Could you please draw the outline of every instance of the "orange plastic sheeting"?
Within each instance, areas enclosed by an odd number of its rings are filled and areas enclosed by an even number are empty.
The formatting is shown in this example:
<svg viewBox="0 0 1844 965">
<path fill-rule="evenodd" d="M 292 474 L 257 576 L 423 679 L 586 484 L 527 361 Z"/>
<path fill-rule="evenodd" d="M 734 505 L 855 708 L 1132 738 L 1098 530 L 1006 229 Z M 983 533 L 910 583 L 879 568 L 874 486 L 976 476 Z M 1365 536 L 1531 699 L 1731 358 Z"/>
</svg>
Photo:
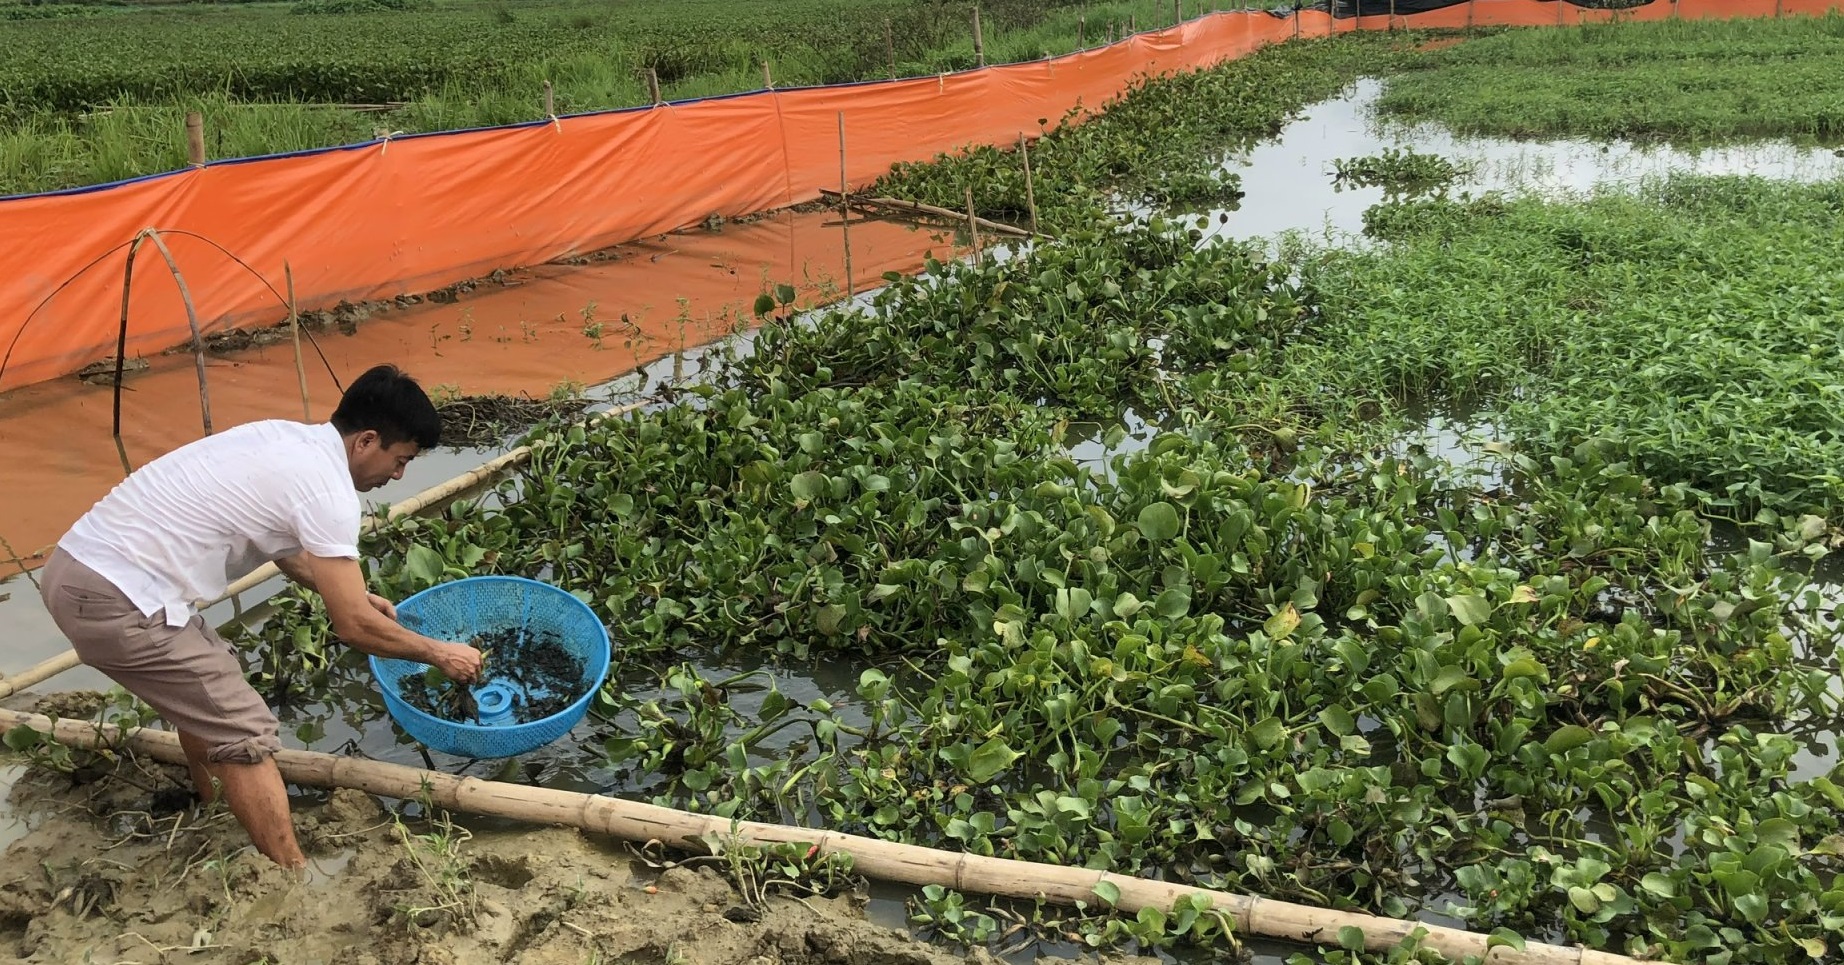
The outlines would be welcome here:
<svg viewBox="0 0 1844 965">
<path fill-rule="evenodd" d="M 580 267 L 549 266 L 514 274 L 505 287 L 487 284 L 449 304 L 426 303 L 373 315 L 348 336 L 330 330 L 315 336 L 342 383 L 379 361 L 400 364 L 430 390 L 443 387 L 466 394 L 497 393 L 543 397 L 564 380 L 590 385 L 634 371 L 637 365 L 719 338 L 747 318 L 765 283 L 794 282 L 807 303 L 846 286 L 840 230 L 821 226 L 837 213 L 780 213 L 753 223 L 676 235 L 619 249 L 617 260 Z M 0 450 L 12 457 L 0 463 L 0 536 L 27 557 L 47 547 L 123 477 L 111 435 L 112 389 L 64 378 L 19 389 L 0 402 Z M 152 357 L 150 370 L 127 375 L 123 402 L 124 443 L 136 467 L 203 435 L 194 363 L 189 354 Z M 207 380 L 216 430 L 263 418 L 303 418 L 291 346 L 285 342 L 208 361 Z M 861 291 L 887 271 L 914 272 L 930 252 L 943 259 L 955 254 L 950 238 L 885 223 L 867 223 L 851 228 L 853 275 Z M 326 419 L 337 401 L 337 391 L 320 360 L 303 340 L 314 419 Z M 599 348 L 584 328 L 601 324 Z"/>
<path fill-rule="evenodd" d="M 1292 22 L 1267 16 L 1215 16 L 1063 58 L 920 79 L 756 94 L 574 118 L 516 128 L 398 139 L 307 155 L 218 164 L 109 188 L 0 201 L 0 262 L 8 271 L 0 296 L 0 351 L 12 346 L 0 390 L 51 378 L 114 352 L 125 253 L 105 254 L 148 226 L 194 232 L 233 252 L 281 289 L 284 262 L 292 266 L 300 305 L 309 308 L 433 289 L 502 267 L 534 264 L 696 223 L 710 214 L 741 215 L 814 199 L 819 187 L 839 185 L 839 113 L 846 115 L 848 177 L 857 184 L 879 178 L 895 161 L 923 159 L 976 142 L 1008 142 L 1079 107 L 1093 110 L 1136 76 L 1211 64 L 1292 35 Z M 263 283 L 201 240 L 177 235 L 169 240 L 207 331 L 278 319 L 278 302 Z M 175 283 L 146 249 L 133 274 L 128 351 L 152 353 L 186 340 L 188 331 Z M 59 284 L 77 279 L 40 308 Z"/>
<path fill-rule="evenodd" d="M 112 187 L 0 201 L 0 357 L 0 391 L 55 377 L 115 351 L 126 244 L 144 227 L 191 232 L 227 249 L 281 289 L 284 263 L 293 267 L 299 303 L 305 309 L 434 289 L 502 267 L 535 264 L 696 223 L 714 212 L 731 217 L 810 200 L 840 178 L 839 115 L 846 119 L 846 167 L 852 183 L 871 182 L 899 160 L 921 160 L 974 143 L 1009 143 L 1076 110 L 1093 111 L 1139 76 L 1210 65 L 1292 37 L 1393 26 L 1541 25 L 1614 16 L 1551 0 L 1475 0 L 1419 16 L 1337 22 L 1317 11 L 1283 19 L 1261 12 L 1219 13 L 1066 57 L 927 78 L 752 94 L 620 112 L 586 115 L 521 127 L 395 139 L 306 155 L 228 162 Z M 207 331 L 279 320 L 282 309 L 268 286 L 206 242 L 177 233 L 169 239 Z M 188 331 L 174 282 L 147 249 L 137 263 L 130 300 L 129 353 L 148 354 L 184 341 Z M 1840 0 L 1662 0 L 1617 16 L 1638 19 L 1820 13 Z"/>
</svg>

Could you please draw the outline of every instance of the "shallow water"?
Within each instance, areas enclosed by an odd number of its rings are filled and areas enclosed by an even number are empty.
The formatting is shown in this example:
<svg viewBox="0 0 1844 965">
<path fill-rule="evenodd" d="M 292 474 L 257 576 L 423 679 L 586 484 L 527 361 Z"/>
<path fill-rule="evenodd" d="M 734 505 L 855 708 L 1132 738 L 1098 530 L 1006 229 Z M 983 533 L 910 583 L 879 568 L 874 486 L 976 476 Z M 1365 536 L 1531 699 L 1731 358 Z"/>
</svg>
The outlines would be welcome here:
<svg viewBox="0 0 1844 965">
<path fill-rule="evenodd" d="M 1337 98 L 1314 106 L 1270 142 L 1226 163 L 1242 177 L 1247 196 L 1210 233 L 1244 239 L 1270 238 L 1283 231 L 1301 231 L 1347 242 L 1361 231 L 1363 210 L 1385 199 L 1384 189 L 1337 186 L 1331 176 L 1332 161 L 1404 146 L 1474 163 L 1477 174 L 1464 190 L 1500 189 L 1558 194 L 1624 184 L 1668 170 L 1813 178 L 1844 176 L 1844 160 L 1826 152 L 1770 144 L 1686 152 L 1667 147 L 1566 141 L 1530 142 L 1454 137 L 1436 128 L 1379 125 L 1369 116 L 1382 82 L 1365 79 Z M 391 727 L 368 671 L 356 665 L 329 702 L 283 711 L 283 740 L 294 746 L 544 786 L 645 798 L 648 794 L 646 777 L 605 765 L 599 742 L 609 730 L 591 719 L 566 739 L 517 760 L 472 762 L 426 753 Z M 865 719 L 854 688 L 863 665 L 840 660 L 795 665 L 706 654 L 680 654 L 708 681 L 756 670 L 799 705 L 824 698 L 853 723 Z M 1397 440 L 1397 453 L 1423 452 L 1465 468 L 1479 465 L 1483 445 L 1498 436 L 1490 419 L 1473 411 L 1429 409 L 1418 428 Z M 1 668 L 24 668 L 65 648 L 29 584 L 17 578 L 0 584 L 0 623 L 10 639 Z M 1075 426 L 1070 437 L 1070 453 L 1080 464 L 1104 474 L 1113 456 L 1145 446 L 1157 429 L 1130 411 L 1123 416 L 1121 437 L 1109 441 L 1110 426 Z M 404 479 L 371 495 L 375 503 L 393 502 L 475 466 L 505 448 L 482 450 L 445 450 L 417 459 Z M 605 384 L 594 391 L 602 407 L 647 394 L 663 382 L 695 378 L 702 369 L 701 349 L 657 360 L 640 375 Z M 868 913 L 874 920 L 899 928 L 906 927 L 905 902 L 916 893 L 907 887 L 874 883 Z M 1825 772 L 1835 762 L 1836 727 L 1809 735 L 1799 764 L 1802 777 Z M 671 701 L 655 673 L 666 667 L 620 666 L 632 697 Z M 0 848 L 29 829 L 5 804 L 5 792 L 23 769 L 0 765 Z M 1844 563 L 1826 562 L 1817 572 L 1831 605 L 1844 601 Z M 56 689 L 107 689 L 107 678 L 81 667 L 56 679 Z M 1257 963 L 1277 965 L 1298 949 L 1275 943 L 1251 943 Z M 759 708 L 763 692 L 737 689 L 731 701 L 746 716 Z M 1040 952 L 1074 955 L 1076 946 L 1051 944 L 1024 948 L 1012 957 L 1022 963 Z M 785 749 L 802 731 L 790 728 L 763 745 L 766 751 Z M 1189 963 L 1221 960 L 1215 952 L 1199 951 L 1164 958 Z M 207 614 L 220 622 L 233 617 L 231 604 L 222 604 Z M 1431 911 L 1423 919 L 1447 922 Z"/>
<path fill-rule="evenodd" d="M 1451 191 L 1533 193 L 1552 198 L 1576 195 L 1597 189 L 1634 186 L 1647 178 L 1669 173 L 1746 174 L 1785 180 L 1818 181 L 1844 176 L 1844 158 L 1828 148 L 1802 148 L 1787 142 L 1763 142 L 1689 150 L 1661 144 L 1570 139 L 1524 141 L 1455 135 L 1440 126 L 1378 122 L 1373 109 L 1385 86 L 1384 81 L 1367 77 L 1332 99 L 1309 108 L 1277 137 L 1225 162 L 1224 169 L 1240 176 L 1245 196 L 1232 208 L 1211 212 L 1207 235 L 1251 239 L 1295 231 L 1345 244 L 1362 232 L 1364 210 L 1387 199 L 1386 189 L 1335 183 L 1333 175 L 1335 160 L 1371 156 L 1392 148 L 1440 155 L 1473 168 L 1472 176 L 1454 185 Z"/>
</svg>

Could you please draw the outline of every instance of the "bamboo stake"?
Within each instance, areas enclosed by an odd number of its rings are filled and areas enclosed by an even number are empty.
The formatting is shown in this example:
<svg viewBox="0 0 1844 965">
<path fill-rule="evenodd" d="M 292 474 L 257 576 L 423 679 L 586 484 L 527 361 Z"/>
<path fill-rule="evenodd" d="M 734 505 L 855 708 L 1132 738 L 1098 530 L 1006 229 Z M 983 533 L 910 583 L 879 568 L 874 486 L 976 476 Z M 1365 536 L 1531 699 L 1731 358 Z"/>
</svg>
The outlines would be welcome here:
<svg viewBox="0 0 1844 965">
<path fill-rule="evenodd" d="M 554 89 L 551 81 L 547 79 L 543 81 L 542 92 L 544 116 L 548 118 L 556 118 L 554 103 Z"/>
<path fill-rule="evenodd" d="M 966 220 L 966 213 L 913 201 L 882 197 L 855 199 L 853 203 L 862 208 L 870 206 L 893 208 L 919 214 L 928 214 L 960 224 Z M 992 233 L 1020 237 L 1030 237 L 1032 233 L 1025 229 L 984 218 L 976 218 L 976 224 Z M 820 187 L 819 192 L 828 199 L 839 197 L 839 193 Z"/>
<path fill-rule="evenodd" d="M 975 212 L 972 188 L 968 187 L 965 191 L 967 209 L 966 216 L 971 238 L 973 254 L 976 261 L 981 257 L 981 244 L 978 229 L 978 219 Z"/>
<path fill-rule="evenodd" d="M 193 167 L 203 167 L 206 163 L 206 156 L 203 129 L 203 121 L 201 112 L 193 111 L 186 114 L 185 127 L 189 164 Z"/>
<path fill-rule="evenodd" d="M 1086 34 L 1086 12 L 1079 14 L 1078 25 L 1078 50 L 1086 50 L 1085 36 Z"/>
<path fill-rule="evenodd" d="M 312 422 L 312 414 L 300 338 L 300 327 L 291 266 L 285 260 L 284 269 L 295 365 L 303 410 L 304 421 Z"/>
<path fill-rule="evenodd" d="M 884 34 L 886 43 L 886 50 L 889 75 L 892 80 L 897 79 L 897 69 L 892 26 L 890 18 L 886 17 L 883 21 Z"/>
<path fill-rule="evenodd" d="M 1395 0 L 1389 0 L 1387 27 L 1388 31 L 1395 31 L 1396 7 Z M 1559 8 L 1562 0 L 1557 0 Z"/>
<path fill-rule="evenodd" d="M 1182 24 L 1184 20 L 1182 8 L 1182 0 L 1173 0 L 1174 18 L 1174 25 Z"/>
<path fill-rule="evenodd" d="M 1098 903 L 1096 888 L 1105 883 L 1120 892 L 1114 908 L 1129 915 L 1150 907 L 1168 913 L 1177 901 L 1202 896 L 1212 909 L 1230 916 L 1236 932 L 1310 944 L 1329 944 L 1342 926 L 1361 929 L 1368 949 L 1384 953 L 1419 932 L 1424 945 L 1457 960 L 1474 955 L 1494 965 L 1641 965 L 1637 959 L 1590 949 L 1527 942 L 1522 950 L 1488 946 L 1488 936 L 1449 927 L 1326 909 L 1107 872 L 939 850 L 832 831 L 733 820 L 612 797 L 490 781 L 382 762 L 286 748 L 274 757 L 286 781 L 306 786 L 353 789 L 384 797 L 421 801 L 445 810 L 547 825 L 561 825 L 638 842 L 658 841 L 687 850 L 701 850 L 705 835 L 751 843 L 811 845 L 821 854 L 849 854 L 856 872 L 874 879 L 1067 904 Z M 186 762 L 175 734 L 143 728 L 124 733 L 113 725 L 0 710 L 0 734 L 22 726 L 50 734 L 57 742 L 74 748 L 123 747 L 173 765 Z"/>
<path fill-rule="evenodd" d="M 762 71 L 764 83 L 764 89 L 769 90 L 775 90 L 770 63 L 765 59 L 762 63 Z"/>
<path fill-rule="evenodd" d="M 1019 139 L 1019 152 L 1022 160 L 1025 182 L 1026 198 L 1031 230 L 1034 235 L 1039 229 L 1038 214 L 1034 198 L 1034 185 L 1027 138 L 1021 133 Z"/>
<path fill-rule="evenodd" d="M 648 67 L 646 73 L 646 82 L 650 101 L 655 107 L 663 103 L 658 76 L 656 68 Z"/>
<path fill-rule="evenodd" d="M 841 198 L 840 209 L 845 271 L 847 283 L 847 299 L 852 298 L 855 294 L 849 224 L 850 217 L 849 202 L 850 195 L 847 171 L 847 156 L 845 114 L 840 110 L 838 114 Z"/>
<path fill-rule="evenodd" d="M 114 379 L 112 434 L 125 477 L 132 473 L 132 468 L 128 459 L 121 433 L 121 409 L 125 360 L 125 344 L 129 318 L 132 283 L 132 272 L 137 253 L 144 239 L 144 235 L 137 235 L 131 244 L 126 257 Z"/>
<path fill-rule="evenodd" d="M 166 262 L 178 288 L 192 334 L 196 368 L 199 385 L 204 433 L 209 436 L 214 433 L 205 373 L 205 351 L 196 310 L 187 285 L 171 253 L 158 230 L 149 228 L 144 231 Z"/>
<path fill-rule="evenodd" d="M 986 66 L 984 47 L 983 34 L 979 9 L 977 5 L 973 9 L 972 15 L 973 43 L 977 66 L 982 68 Z"/>
<path fill-rule="evenodd" d="M 74 650 L 68 650 L 63 653 L 48 659 L 11 677 L 0 677 L 0 699 L 4 699 L 26 690 L 37 684 L 79 665 L 80 660 Z"/>
<path fill-rule="evenodd" d="M 1137 34 L 1137 16 L 1130 13 L 1127 27 L 1130 34 Z"/>
</svg>

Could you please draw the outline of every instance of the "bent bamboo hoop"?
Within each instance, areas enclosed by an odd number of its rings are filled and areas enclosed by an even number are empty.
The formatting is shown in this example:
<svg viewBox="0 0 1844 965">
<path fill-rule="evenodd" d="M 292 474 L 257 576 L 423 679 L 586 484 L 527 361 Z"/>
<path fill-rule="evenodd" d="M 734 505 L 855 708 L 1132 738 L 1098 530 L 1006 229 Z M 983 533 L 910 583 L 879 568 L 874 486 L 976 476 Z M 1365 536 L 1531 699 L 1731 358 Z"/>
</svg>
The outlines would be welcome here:
<svg viewBox="0 0 1844 965">
<path fill-rule="evenodd" d="M 283 750 L 275 757 L 286 780 L 302 785 L 356 789 L 384 797 L 420 799 L 452 811 L 576 828 L 638 842 L 656 841 L 693 850 L 704 835 L 736 836 L 748 842 L 816 845 L 822 853 L 849 853 L 856 871 L 872 878 L 914 885 L 936 884 L 962 891 L 1067 904 L 1079 901 L 1101 904 L 1093 888 L 1104 881 L 1120 889 L 1116 908 L 1130 914 L 1148 906 L 1166 912 L 1180 899 L 1200 895 L 1232 918 L 1237 932 L 1303 943 L 1335 944 L 1340 927 L 1362 928 L 1368 948 L 1384 952 L 1420 929 L 1425 945 L 1457 960 L 1471 954 L 1496 965 L 1641 965 L 1638 959 L 1590 949 L 1528 942 L 1522 952 L 1507 946 L 1487 947 L 1488 936 L 1459 929 L 1308 906 L 1104 872 L 938 850 L 831 831 L 731 820 L 610 797 L 482 780 L 374 761 L 301 750 Z M 174 734 L 141 728 L 122 735 L 115 726 L 0 710 L 0 734 L 23 725 L 48 734 L 70 747 L 123 746 L 167 763 L 184 764 L 184 754 Z"/>
</svg>

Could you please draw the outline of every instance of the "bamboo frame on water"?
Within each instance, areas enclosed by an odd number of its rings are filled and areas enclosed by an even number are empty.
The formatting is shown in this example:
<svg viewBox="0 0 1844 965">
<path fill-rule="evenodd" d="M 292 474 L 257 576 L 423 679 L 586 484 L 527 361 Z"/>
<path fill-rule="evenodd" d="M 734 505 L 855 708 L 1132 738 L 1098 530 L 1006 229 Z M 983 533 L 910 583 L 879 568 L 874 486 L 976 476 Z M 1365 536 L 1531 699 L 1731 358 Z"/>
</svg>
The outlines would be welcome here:
<svg viewBox="0 0 1844 965">
<path fill-rule="evenodd" d="M 813 845 L 823 854 L 850 854 L 855 872 L 881 880 L 1070 905 L 1079 902 L 1101 904 L 1095 889 L 1105 883 L 1118 889 L 1117 910 L 1131 914 L 1148 907 L 1168 912 L 1178 900 L 1201 896 L 1232 920 L 1235 932 L 1307 944 L 1336 944 L 1340 928 L 1359 927 L 1369 950 L 1387 952 L 1419 930 L 1424 944 L 1456 960 L 1471 955 L 1496 965 L 1640 965 L 1637 959 L 1590 949 L 1528 942 L 1521 951 L 1505 945 L 1489 946 L 1487 935 L 1442 926 L 1332 910 L 1107 872 L 938 850 L 838 832 L 726 819 L 606 796 L 489 781 L 375 761 L 300 750 L 281 750 L 275 757 L 285 779 L 304 786 L 348 788 L 390 798 L 421 800 L 447 810 L 546 825 L 561 825 L 637 842 L 655 841 L 694 850 L 705 835 L 762 843 Z M 0 710 L 0 734 L 22 726 L 46 733 L 69 747 L 124 746 L 172 765 L 186 762 L 175 734 L 142 728 L 124 734 L 111 725 Z"/>
</svg>

